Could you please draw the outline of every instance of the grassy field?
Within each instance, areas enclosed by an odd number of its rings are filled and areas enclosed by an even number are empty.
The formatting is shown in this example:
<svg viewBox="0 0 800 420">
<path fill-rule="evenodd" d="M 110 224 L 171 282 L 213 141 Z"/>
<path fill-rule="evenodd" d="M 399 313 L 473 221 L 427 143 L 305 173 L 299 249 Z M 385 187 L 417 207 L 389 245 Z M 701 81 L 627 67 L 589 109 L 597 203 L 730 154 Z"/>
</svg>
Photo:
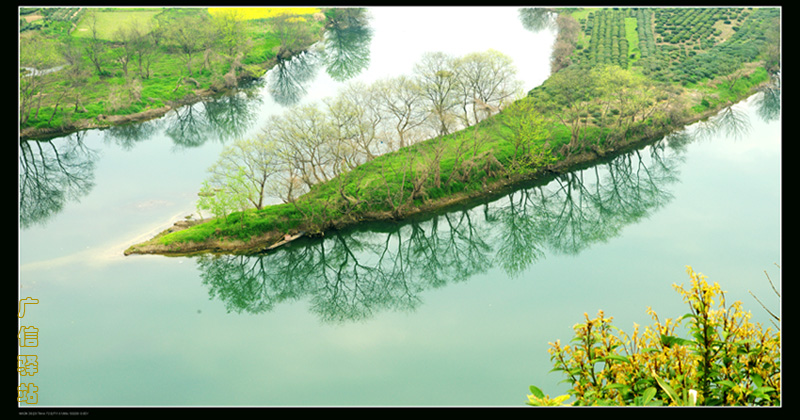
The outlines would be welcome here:
<svg viewBox="0 0 800 420">
<path fill-rule="evenodd" d="M 628 41 L 629 49 L 628 53 L 629 57 L 632 56 L 629 60 L 629 64 L 633 64 L 640 57 L 639 42 L 639 38 L 637 32 L 637 18 L 633 17 L 625 17 L 625 28 L 626 38 Z"/>
<path fill-rule="evenodd" d="M 110 41 L 114 39 L 114 34 L 117 29 L 131 25 L 135 25 L 141 28 L 147 28 L 155 17 L 162 12 L 164 8 L 137 8 L 131 9 L 120 8 L 116 9 L 99 9 L 95 11 L 97 22 L 96 21 L 98 36 L 99 39 Z M 84 14 L 84 18 L 78 23 L 76 30 L 72 33 L 72 37 L 81 38 L 86 38 L 91 37 L 89 18 L 88 20 Z"/>
<path fill-rule="evenodd" d="M 135 62 L 131 62 L 126 76 L 116 55 L 121 54 L 120 43 L 115 41 L 117 29 L 135 26 L 145 31 L 156 26 L 156 20 L 162 17 L 180 19 L 186 12 L 168 8 L 104 8 L 84 9 L 74 27 L 69 22 L 41 19 L 43 15 L 49 16 L 65 14 L 53 8 L 43 8 L 31 13 L 25 17 L 38 16 L 40 21 L 47 21 L 41 30 L 27 30 L 20 33 L 20 65 L 41 68 L 55 67 L 63 64 L 62 52 L 68 43 L 81 52 L 88 51 L 92 40 L 91 26 L 94 17 L 98 36 L 102 49 L 102 73 L 98 73 L 86 54 L 82 58 L 86 76 L 78 82 L 62 77 L 60 73 L 47 74 L 42 80 L 21 79 L 24 83 L 35 82 L 37 90 L 26 94 L 41 100 L 25 108 L 26 117 L 19 127 L 35 137 L 66 129 L 76 124 L 95 121 L 99 115 L 128 115 L 159 108 L 171 102 L 179 102 L 198 91 L 219 89 L 230 64 L 229 60 L 211 59 L 205 67 L 202 54 L 196 52 L 193 62 L 192 84 L 180 83 L 188 75 L 186 63 L 175 49 L 163 43 L 154 47 L 148 77 L 144 77 L 139 73 Z M 302 13 L 303 24 L 314 34 L 320 33 L 324 19 L 318 8 L 217 8 L 209 19 L 233 10 L 241 12 L 244 37 L 252 41 L 242 60 L 243 67 L 237 74 L 247 73 L 257 77 L 266 70 L 265 66 L 277 55 L 275 49 L 282 43 L 263 19 L 276 15 Z M 75 96 L 80 98 L 80 106 L 66 106 Z M 209 13 L 206 8 L 193 8 L 196 13 Z M 63 94 L 65 99 L 55 108 L 55 101 Z M 305 19 L 310 13 L 315 18 Z M 79 8 L 70 8 L 75 13 Z"/>
<path fill-rule="evenodd" d="M 213 7 L 208 9 L 209 14 L 215 17 L 227 14 L 233 14 L 237 20 L 251 20 L 266 19 L 286 14 L 299 16 L 312 15 L 322 12 L 319 8 L 309 7 L 283 8 L 247 7 Z"/>
<path fill-rule="evenodd" d="M 99 9 L 95 11 L 97 22 L 98 38 L 105 40 L 113 40 L 114 32 L 119 28 L 134 24 L 141 28 L 145 28 L 150 25 L 153 19 L 165 9 L 160 7 L 152 8 L 127 8 Z M 240 20 L 249 20 L 266 19 L 280 15 L 289 14 L 301 16 L 319 13 L 320 9 L 311 7 L 299 8 L 293 7 L 281 8 L 247 7 L 230 8 L 217 7 L 208 8 L 208 12 L 212 17 L 216 17 L 231 13 Z M 89 18 L 84 17 L 78 24 L 73 36 L 80 38 L 91 37 Z"/>
</svg>

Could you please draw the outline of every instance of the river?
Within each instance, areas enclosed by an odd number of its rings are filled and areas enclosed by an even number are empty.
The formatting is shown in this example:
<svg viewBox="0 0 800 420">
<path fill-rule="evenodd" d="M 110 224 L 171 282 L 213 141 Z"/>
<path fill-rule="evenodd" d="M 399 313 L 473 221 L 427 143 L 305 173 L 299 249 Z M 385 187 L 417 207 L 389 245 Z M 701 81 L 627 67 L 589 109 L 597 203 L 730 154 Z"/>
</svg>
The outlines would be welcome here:
<svg viewBox="0 0 800 420">
<path fill-rule="evenodd" d="M 38 407 L 153 406 L 524 406 L 529 385 L 535 384 L 553 396 L 566 391 L 547 354 L 548 342 L 571 338 L 571 326 L 602 308 L 622 330 L 649 324 L 648 305 L 663 317 L 678 317 L 687 311 L 671 284 L 689 282 L 684 267 L 690 265 L 727 289 L 729 301 L 742 300 L 758 322 L 770 322 L 750 291 L 775 311 L 780 305 L 767 280 L 780 281 L 781 245 L 781 115 L 759 94 L 706 122 L 695 124 L 644 149 L 471 206 L 397 224 L 377 224 L 297 242 L 274 253 L 257 257 L 202 257 L 123 256 L 122 251 L 192 212 L 199 184 L 227 141 L 256 132 L 262 120 L 286 106 L 329 97 L 347 80 L 371 81 L 389 75 L 407 74 L 422 52 L 441 50 L 455 55 L 494 48 L 512 57 L 528 90 L 548 77 L 553 31 L 528 32 L 521 23 L 516 8 L 373 8 L 370 33 L 359 52 L 368 62 L 347 78 L 314 60 L 293 63 L 294 85 L 276 89 L 273 72 L 245 93 L 180 109 L 158 120 L 109 130 L 93 130 L 41 142 L 22 142 L 20 155 L 19 298 L 35 298 L 19 324 L 38 328 L 38 347 L 20 347 L 20 354 L 36 354 L 40 369 L 26 380 L 38 386 Z"/>
</svg>

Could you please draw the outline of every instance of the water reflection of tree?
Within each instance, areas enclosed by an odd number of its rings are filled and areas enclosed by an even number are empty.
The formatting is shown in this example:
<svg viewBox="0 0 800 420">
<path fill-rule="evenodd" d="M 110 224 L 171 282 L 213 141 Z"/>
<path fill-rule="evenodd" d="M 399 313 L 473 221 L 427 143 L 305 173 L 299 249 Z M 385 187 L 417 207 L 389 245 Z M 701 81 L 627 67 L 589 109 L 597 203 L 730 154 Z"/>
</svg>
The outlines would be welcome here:
<svg viewBox="0 0 800 420">
<path fill-rule="evenodd" d="M 527 8 L 519 8 L 519 18 L 522 24 L 525 29 L 534 32 L 538 32 L 547 29 L 555 29 L 555 14 L 546 8 L 534 7 Z"/>
<path fill-rule="evenodd" d="M 560 176 L 548 184 L 518 190 L 494 202 L 469 209 L 454 211 L 421 220 L 411 220 L 399 225 L 382 225 L 381 231 L 367 227 L 346 232 L 336 232 L 322 239 L 310 239 L 265 255 L 251 256 L 201 256 L 198 260 L 204 283 L 208 286 L 210 295 L 224 301 L 229 311 L 259 313 L 271 310 L 277 303 L 302 299 L 310 302 L 311 310 L 326 322 L 341 322 L 367 319 L 381 311 L 394 310 L 409 311 L 420 306 L 423 291 L 466 280 L 497 265 L 510 276 L 518 276 L 547 253 L 577 254 L 593 244 L 618 235 L 624 227 L 646 217 L 672 199 L 667 187 L 676 181 L 676 168 L 682 156 L 665 139 L 644 151 L 635 151 L 593 167 Z"/>
<path fill-rule="evenodd" d="M 261 83 L 249 84 L 246 89 L 240 89 L 234 94 L 217 97 L 203 102 L 205 114 L 211 129 L 211 135 L 215 138 L 224 142 L 228 140 L 242 137 L 254 123 L 257 117 L 258 106 L 262 104 L 263 100 L 257 90 Z"/>
<path fill-rule="evenodd" d="M 535 195 L 544 193 L 540 187 L 535 189 L 526 189 L 514 192 L 507 196 L 508 204 L 493 212 L 496 217 L 497 225 L 495 243 L 500 244 L 495 255 L 495 261 L 509 276 L 514 277 L 518 275 L 533 263 L 544 257 L 544 245 L 547 233 L 545 223 L 538 223 L 532 222 L 536 216 Z"/>
<path fill-rule="evenodd" d="M 757 114 L 766 122 L 777 120 L 781 116 L 780 75 L 774 75 L 768 85 L 761 89 L 760 95 L 756 97 Z"/>
<path fill-rule="evenodd" d="M 749 134 L 752 127 L 747 107 L 743 104 L 738 103 L 729 105 L 713 116 L 704 121 L 696 123 L 689 127 L 691 139 L 712 139 L 718 136 L 723 136 L 728 138 L 737 139 Z M 781 114 L 781 88 L 779 75 L 772 75 L 769 83 L 760 89 L 753 99 L 755 112 L 764 122 L 770 122 L 778 119 Z"/>
<path fill-rule="evenodd" d="M 151 138 L 160 128 L 162 124 L 160 119 L 159 119 L 110 127 L 103 131 L 104 137 L 107 141 L 115 144 L 126 150 L 132 150 L 138 143 Z"/>
<path fill-rule="evenodd" d="M 335 81 L 342 81 L 350 79 L 368 67 L 370 62 L 370 44 L 372 37 L 372 30 L 369 26 L 369 19 L 366 9 L 358 8 L 337 9 L 338 17 L 330 20 L 331 24 L 327 27 L 323 43 L 324 47 L 323 60 L 327 72 Z"/>
<path fill-rule="evenodd" d="M 297 55 L 287 60 L 280 59 L 267 75 L 269 93 L 275 102 L 283 106 L 292 106 L 299 102 L 307 93 L 307 87 L 315 78 L 320 68 L 324 66 L 328 74 L 333 80 L 341 82 L 350 79 L 368 67 L 370 60 L 370 45 L 372 34 L 366 9 L 360 8 L 337 8 L 328 10 L 330 24 L 326 28 L 323 41 L 310 50 Z"/>
<path fill-rule="evenodd" d="M 165 133 L 179 147 L 187 148 L 198 147 L 205 143 L 208 139 L 208 135 L 211 131 L 208 121 L 204 114 L 202 104 L 195 104 L 174 109 L 167 117 L 164 121 L 166 126 Z"/>
<path fill-rule="evenodd" d="M 293 57 L 288 60 L 279 60 L 273 68 L 267 73 L 268 89 L 270 94 L 275 102 L 283 106 L 290 106 L 299 102 L 307 93 L 307 86 L 316 76 L 320 63 L 320 57 L 315 51 L 309 51 Z"/>
<path fill-rule="evenodd" d="M 748 134 L 751 128 L 751 126 L 748 113 L 737 104 L 731 104 L 723 109 L 719 112 L 706 120 L 696 123 L 691 126 L 692 134 L 693 138 L 706 140 L 714 138 L 718 136 L 724 136 L 729 138 L 738 139 Z"/>
<path fill-rule="evenodd" d="M 258 84 L 251 84 L 232 93 L 220 96 L 207 98 L 196 104 L 177 108 L 164 119 L 165 133 L 178 146 L 184 148 L 198 147 L 210 140 L 224 142 L 231 139 L 241 137 L 254 123 L 257 117 L 257 107 L 263 100 L 257 93 Z"/>
<path fill-rule="evenodd" d="M 87 194 L 94 186 L 94 170 L 98 152 L 86 146 L 83 141 L 83 133 L 75 133 L 66 138 L 47 141 L 31 140 L 20 141 L 19 164 L 19 226 L 24 229 L 37 224 L 45 224 L 48 219 L 62 210 L 67 201 L 76 201 Z"/>
</svg>

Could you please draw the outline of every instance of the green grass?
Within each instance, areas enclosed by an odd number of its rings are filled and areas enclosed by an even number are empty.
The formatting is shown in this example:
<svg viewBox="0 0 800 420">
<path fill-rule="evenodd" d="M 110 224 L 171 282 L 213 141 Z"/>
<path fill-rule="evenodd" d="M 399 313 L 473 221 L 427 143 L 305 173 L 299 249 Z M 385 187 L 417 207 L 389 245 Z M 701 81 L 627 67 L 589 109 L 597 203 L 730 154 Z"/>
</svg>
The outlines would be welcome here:
<svg viewBox="0 0 800 420">
<path fill-rule="evenodd" d="M 112 106 L 114 86 L 125 86 L 125 76 L 120 65 L 110 59 L 103 62 L 103 75 L 93 74 L 79 91 L 85 112 L 72 113 L 72 108 L 63 103 L 59 105 L 58 113 L 48 125 L 54 104 L 45 100 L 36 118 L 31 111 L 29 119 L 21 128 L 57 128 L 76 121 L 96 119 L 100 115 L 126 115 L 164 106 L 169 101 L 179 101 L 191 92 L 195 87 L 177 83 L 181 78 L 189 76 L 185 62 L 178 56 L 171 53 L 162 46 L 157 46 L 158 53 L 149 70 L 150 78 L 141 78 L 141 100 L 132 103 L 126 91 L 118 106 Z M 109 53 L 113 47 L 112 43 L 115 29 L 135 23 L 141 28 L 154 21 L 160 13 L 176 13 L 170 8 L 110 8 L 106 9 L 95 9 L 99 39 L 108 43 Z M 265 70 L 263 65 L 275 58 L 275 48 L 280 42 L 276 36 L 269 32 L 269 27 L 263 20 L 246 22 L 246 36 L 252 40 L 252 46 L 243 60 L 246 69 L 258 78 Z M 209 89 L 216 83 L 221 83 L 221 78 L 228 70 L 228 63 L 222 60 L 212 62 L 212 71 L 202 69 L 202 54 L 196 54 L 192 64 L 193 73 L 191 77 L 198 81 L 201 89 Z M 62 37 L 70 36 L 80 49 L 91 40 L 88 15 L 84 13 L 78 27 L 68 35 L 64 33 Z M 55 38 L 48 39 L 46 46 L 54 51 L 52 66 L 59 65 L 57 50 L 63 48 Z M 46 99 L 57 96 L 49 93 L 62 84 L 58 82 L 60 74 L 54 73 L 45 77 L 57 81 L 49 85 Z M 129 77 L 133 77 L 139 73 L 137 63 L 130 63 L 128 67 Z M 321 22 L 309 21 L 313 32 L 322 29 Z M 86 68 L 94 72 L 94 66 L 84 57 Z"/>
<path fill-rule="evenodd" d="M 628 52 L 629 60 L 629 65 L 632 65 L 635 61 L 639 59 L 641 55 L 639 48 L 639 39 L 637 31 L 637 17 L 625 17 L 625 26 L 626 38 L 628 41 L 629 48 Z M 634 55 L 634 58 L 630 58 L 631 55 Z"/>
<path fill-rule="evenodd" d="M 157 15 L 162 12 L 164 8 L 143 9 L 139 8 L 133 9 L 117 8 L 115 9 L 106 9 L 96 10 L 97 22 L 96 22 L 99 39 L 110 41 L 114 39 L 115 32 L 120 28 L 135 25 L 140 28 L 147 28 Z M 85 13 L 72 36 L 79 38 L 87 38 L 91 37 L 90 23 Z"/>
<path fill-rule="evenodd" d="M 579 8 L 579 9 L 572 11 L 571 11 L 570 15 L 577 20 L 583 19 L 587 18 L 590 13 L 594 13 L 600 10 L 600 8 Z"/>
</svg>

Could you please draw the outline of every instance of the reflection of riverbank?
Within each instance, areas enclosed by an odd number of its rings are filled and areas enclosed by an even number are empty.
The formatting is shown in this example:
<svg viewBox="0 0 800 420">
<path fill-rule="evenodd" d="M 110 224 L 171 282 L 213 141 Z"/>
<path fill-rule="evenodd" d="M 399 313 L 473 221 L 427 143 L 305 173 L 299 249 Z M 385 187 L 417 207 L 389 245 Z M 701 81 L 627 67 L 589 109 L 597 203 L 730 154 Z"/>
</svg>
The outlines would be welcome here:
<svg viewBox="0 0 800 420">
<path fill-rule="evenodd" d="M 179 101 L 175 101 L 162 107 L 149 109 L 136 113 L 121 115 L 100 115 L 95 118 L 78 120 L 58 127 L 37 128 L 33 127 L 20 129 L 20 139 L 45 139 L 85 130 L 110 128 L 127 124 L 149 121 L 163 117 L 172 110 L 202 102 L 210 98 L 234 94 L 237 89 L 224 90 L 204 89 L 194 91 L 191 95 Z M 246 76 L 241 76 L 238 83 L 243 83 L 252 77 Z M 265 71 L 276 64 L 273 62 L 265 64 Z"/>
</svg>

